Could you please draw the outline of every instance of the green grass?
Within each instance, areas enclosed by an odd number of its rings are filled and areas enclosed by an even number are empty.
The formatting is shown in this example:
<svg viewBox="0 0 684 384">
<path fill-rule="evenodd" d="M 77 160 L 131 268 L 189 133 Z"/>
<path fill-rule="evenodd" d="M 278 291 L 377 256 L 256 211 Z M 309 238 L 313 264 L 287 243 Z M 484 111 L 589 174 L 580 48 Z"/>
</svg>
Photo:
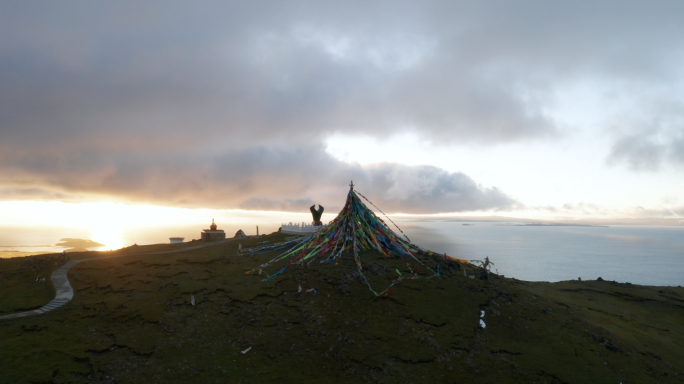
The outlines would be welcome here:
<svg viewBox="0 0 684 384">
<path fill-rule="evenodd" d="M 50 279 L 51 273 L 61 265 L 58 261 L 58 254 L 46 255 L 0 259 L 0 316 L 12 313 L 37 309 L 46 304 L 55 297 L 55 291 Z M 36 281 L 38 277 L 45 278 L 44 282 Z"/>
<path fill-rule="evenodd" d="M 195 244 L 143 246 L 110 252 L 72 254 L 72 258 L 176 250 L 177 254 L 130 256 L 81 263 L 70 271 L 70 280 L 76 292 L 74 300 L 58 310 L 39 316 L 0 321 L 0 383 L 136 382 L 199 382 L 406 383 L 501 382 L 550 383 L 675 383 L 684 381 L 684 291 L 680 288 L 660 288 L 598 282 L 533 283 L 493 277 L 488 281 L 467 278 L 452 266 L 442 277 L 404 281 L 393 288 L 392 296 L 377 299 L 354 274 L 354 262 L 347 256 L 337 263 L 313 263 L 308 267 L 292 267 L 271 281 L 244 272 L 275 255 L 236 256 L 237 241 L 190 251 L 182 250 Z M 361 255 L 368 279 L 376 291 L 383 291 L 397 275 L 395 268 L 407 275 L 407 267 L 372 252 Z M 9 298 L 26 288 L 14 268 L 20 262 L 0 261 L 4 281 L 0 309 L 13 308 Z M 282 239 L 280 233 L 242 241 L 245 246 Z M 317 289 L 318 295 L 297 295 L 298 286 Z M 485 310 L 486 329 L 479 327 L 480 310 Z M 52 297 L 43 296 L 33 302 L 45 305 Z M 278 265 L 266 269 L 270 274 L 282 268 Z M 196 306 L 190 305 L 190 294 L 195 296 Z"/>
</svg>

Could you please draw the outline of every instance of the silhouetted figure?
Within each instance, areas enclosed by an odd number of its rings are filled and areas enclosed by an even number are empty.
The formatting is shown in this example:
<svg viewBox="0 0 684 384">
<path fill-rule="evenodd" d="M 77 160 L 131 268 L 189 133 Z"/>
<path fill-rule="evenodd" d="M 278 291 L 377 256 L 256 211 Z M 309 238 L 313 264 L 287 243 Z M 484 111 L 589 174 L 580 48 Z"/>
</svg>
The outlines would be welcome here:
<svg viewBox="0 0 684 384">
<path fill-rule="evenodd" d="M 324 207 L 319 204 L 319 208 L 317 211 L 315 208 L 315 204 L 310 207 L 310 208 L 313 218 L 313 223 L 311 223 L 315 226 L 319 226 L 323 225 L 320 219 L 324 210 Z"/>
<path fill-rule="evenodd" d="M 68 262 L 70 258 L 66 252 L 64 249 L 59 258 L 60 263 L 61 262 Z"/>
<path fill-rule="evenodd" d="M 485 261 L 483 264 L 483 269 L 482 271 L 478 273 L 478 277 L 483 280 L 488 280 L 489 278 L 489 272 L 488 268 L 491 268 L 490 264 L 490 260 L 486 256 Z"/>
</svg>

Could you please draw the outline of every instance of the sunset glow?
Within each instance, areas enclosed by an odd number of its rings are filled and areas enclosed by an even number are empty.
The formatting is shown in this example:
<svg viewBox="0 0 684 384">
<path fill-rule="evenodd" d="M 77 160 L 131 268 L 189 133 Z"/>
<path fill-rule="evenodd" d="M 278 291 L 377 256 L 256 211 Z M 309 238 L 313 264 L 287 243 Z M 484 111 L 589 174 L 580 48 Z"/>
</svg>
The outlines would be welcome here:
<svg viewBox="0 0 684 384">
<path fill-rule="evenodd" d="M 272 4 L 268 15 L 248 6 L 236 14 L 230 4 L 216 4 L 205 14 L 187 6 L 168 7 L 161 13 L 154 7 L 99 4 L 88 9 L 49 3 L 39 10 L 20 4 L 0 6 L 0 36 L 13 36 L 0 41 L 0 105 L 0 225 L 67 228 L 114 248 L 138 241 L 132 233 L 156 231 L 155 239 L 176 235 L 193 236 L 214 216 L 227 228 L 276 230 L 279 221 L 307 220 L 308 208 L 315 203 L 326 207 L 326 215 L 339 212 L 348 183 L 354 179 L 357 189 L 387 213 L 406 218 L 491 216 L 543 220 L 593 220 L 650 225 L 683 225 L 684 215 L 684 99 L 683 41 L 672 36 L 684 35 L 678 4 L 616 6 L 601 17 L 585 2 L 548 6 L 448 2 L 399 6 L 380 2 L 361 12 L 350 4 L 325 5 L 316 3 L 300 8 L 282 3 Z"/>
</svg>

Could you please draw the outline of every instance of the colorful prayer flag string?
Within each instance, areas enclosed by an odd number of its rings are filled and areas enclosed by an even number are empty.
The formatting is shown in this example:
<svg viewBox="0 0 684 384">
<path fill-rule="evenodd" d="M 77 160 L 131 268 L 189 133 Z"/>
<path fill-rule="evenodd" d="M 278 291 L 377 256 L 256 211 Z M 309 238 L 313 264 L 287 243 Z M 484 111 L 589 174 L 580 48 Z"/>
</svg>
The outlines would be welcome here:
<svg viewBox="0 0 684 384">
<path fill-rule="evenodd" d="M 433 275 L 427 279 L 440 276 L 438 264 L 436 273 L 425 264 L 424 256 L 433 256 L 433 260 L 448 262 L 446 254 L 443 256 L 423 249 L 411 243 L 409 238 L 392 220 L 364 196 L 356 191 L 351 187 L 348 193 L 345 205 L 336 218 L 327 225 L 317 232 L 304 237 L 294 238 L 281 243 L 265 245 L 247 250 L 251 254 L 261 254 L 285 249 L 285 251 L 271 260 L 251 270 L 252 274 L 258 274 L 261 270 L 287 258 L 292 259 L 286 266 L 264 280 L 270 280 L 283 272 L 290 266 L 307 264 L 311 263 L 316 256 L 330 252 L 328 258 L 320 263 L 329 262 L 338 258 L 344 251 L 352 253 L 358 272 L 375 296 L 389 295 L 393 286 L 404 280 L 415 279 L 419 278 L 418 274 L 414 272 L 413 268 L 420 271 L 417 264 L 425 266 Z M 409 269 L 411 276 L 403 276 L 397 267 L 398 278 L 392 281 L 389 287 L 379 294 L 373 289 L 363 273 L 363 266 L 359 253 L 363 251 L 376 251 L 391 259 L 391 255 L 398 256 Z M 406 240 L 397 235 L 359 199 L 358 194 L 367 201 L 390 220 L 404 236 Z M 403 257 L 411 257 L 416 261 L 416 266 L 411 265 Z M 460 262 L 465 261 L 455 259 Z"/>
</svg>

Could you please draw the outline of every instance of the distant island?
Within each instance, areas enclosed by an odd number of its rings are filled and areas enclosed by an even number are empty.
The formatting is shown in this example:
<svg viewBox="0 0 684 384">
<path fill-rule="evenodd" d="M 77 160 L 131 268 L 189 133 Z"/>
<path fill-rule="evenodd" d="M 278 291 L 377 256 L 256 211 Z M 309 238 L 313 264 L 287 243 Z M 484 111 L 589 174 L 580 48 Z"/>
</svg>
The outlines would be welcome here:
<svg viewBox="0 0 684 384">
<path fill-rule="evenodd" d="M 554 223 L 528 223 L 524 224 L 494 224 L 500 226 L 523 226 L 546 227 L 565 226 L 572 227 L 609 227 L 605 225 L 598 225 L 576 224 Z"/>
<path fill-rule="evenodd" d="M 87 239 L 64 238 L 60 240 L 62 242 L 55 245 L 57 247 L 71 248 L 66 251 L 73 252 L 84 252 L 88 251 L 88 248 L 93 248 L 102 247 L 106 245 Z"/>
</svg>

